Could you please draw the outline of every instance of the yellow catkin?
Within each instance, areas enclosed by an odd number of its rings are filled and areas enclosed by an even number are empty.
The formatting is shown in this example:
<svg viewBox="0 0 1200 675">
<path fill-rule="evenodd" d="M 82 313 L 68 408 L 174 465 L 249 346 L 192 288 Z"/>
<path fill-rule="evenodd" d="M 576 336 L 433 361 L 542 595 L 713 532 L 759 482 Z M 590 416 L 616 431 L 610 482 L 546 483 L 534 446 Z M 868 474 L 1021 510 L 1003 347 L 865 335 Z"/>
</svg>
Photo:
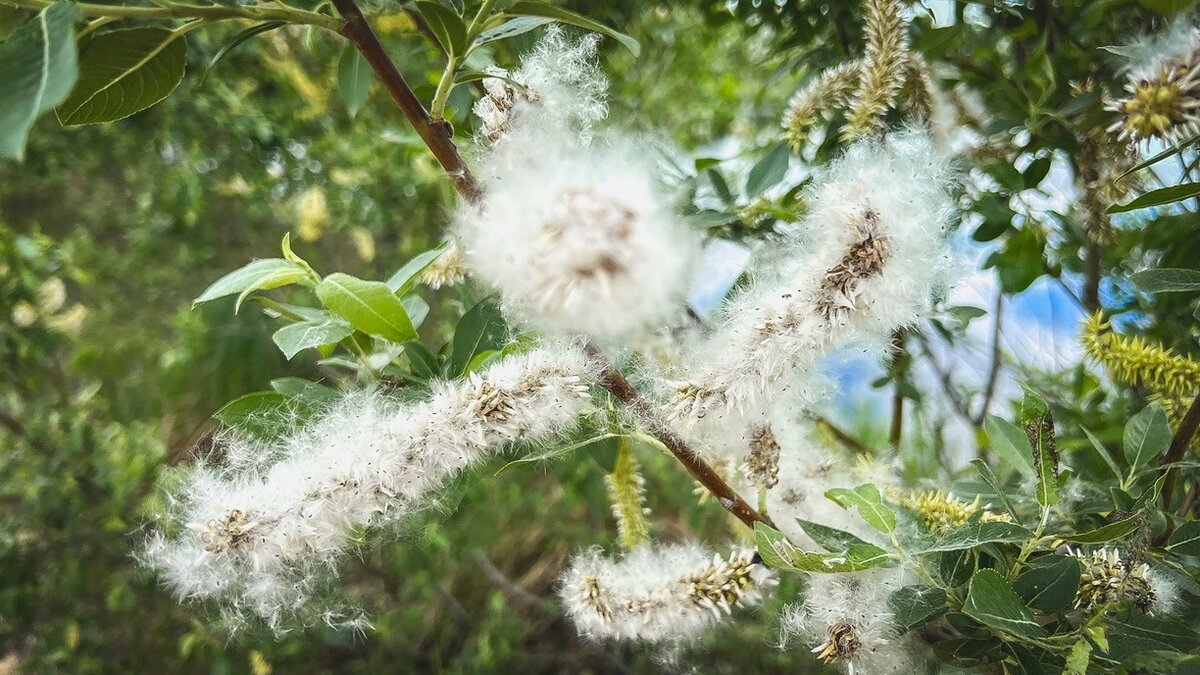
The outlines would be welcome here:
<svg viewBox="0 0 1200 675">
<path fill-rule="evenodd" d="M 1190 358 L 1173 354 L 1170 350 L 1140 338 L 1116 334 L 1101 313 L 1096 313 L 1085 321 L 1081 334 L 1081 342 L 1087 356 L 1104 367 L 1110 377 L 1123 383 L 1144 385 L 1163 406 L 1173 424 L 1177 425 L 1185 413 L 1191 398 L 1195 396 L 1200 385 L 1200 363 Z"/>
<path fill-rule="evenodd" d="M 647 517 L 649 510 L 645 504 L 644 481 L 628 440 L 621 437 L 613 470 L 606 478 L 613 514 L 616 520 L 620 545 L 627 551 L 649 541 L 649 525 Z"/>
<path fill-rule="evenodd" d="M 888 110 L 892 108 L 904 83 L 909 50 L 909 41 L 901 3 L 897 0 L 864 0 L 866 45 L 860 85 L 851 104 L 843 134 L 844 140 L 852 140 L 883 128 Z"/>
</svg>

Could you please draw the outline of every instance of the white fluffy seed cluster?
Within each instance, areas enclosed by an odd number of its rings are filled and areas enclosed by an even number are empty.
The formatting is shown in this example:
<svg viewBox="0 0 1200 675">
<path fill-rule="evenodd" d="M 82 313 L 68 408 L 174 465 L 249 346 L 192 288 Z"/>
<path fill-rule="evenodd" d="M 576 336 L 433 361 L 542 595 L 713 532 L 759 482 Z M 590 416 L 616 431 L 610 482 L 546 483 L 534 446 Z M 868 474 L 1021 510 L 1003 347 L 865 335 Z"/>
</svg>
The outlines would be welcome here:
<svg viewBox="0 0 1200 675">
<path fill-rule="evenodd" d="M 336 574 L 337 562 L 363 528 L 378 527 L 435 504 L 435 491 L 458 472 L 514 441 L 544 442 L 568 430 L 591 408 L 589 385 L 597 375 L 596 366 L 577 345 L 548 346 L 507 358 L 463 380 L 435 383 L 429 399 L 415 404 L 398 404 L 378 395 L 352 394 L 331 407 L 319 420 L 290 434 L 271 453 L 274 463 L 239 462 L 230 467 L 199 467 L 170 499 L 174 506 L 163 531 L 153 533 L 142 552 L 143 561 L 157 571 L 181 599 L 219 600 L 228 616 L 241 620 L 258 617 L 277 632 L 306 612 L 323 583 Z"/>
<path fill-rule="evenodd" d="M 719 328 L 692 351 L 698 358 L 686 365 L 667 406 L 678 431 L 704 448 L 735 443 L 749 428 L 758 425 L 784 393 L 797 389 L 797 376 L 810 370 L 829 348 L 857 341 L 881 346 L 895 329 L 912 324 L 929 313 L 935 293 L 945 286 L 953 261 L 944 234 L 952 208 L 950 167 L 925 134 L 916 131 L 892 136 L 886 141 L 855 144 L 809 191 L 810 211 L 798 230 L 794 265 L 767 275 L 731 303 Z"/>
<path fill-rule="evenodd" d="M 589 638 L 639 640 L 654 643 L 681 643 L 692 639 L 730 614 L 735 607 L 756 605 L 761 601 L 764 589 L 774 585 L 775 578 L 770 570 L 755 560 L 753 550 L 740 550 L 723 557 L 697 544 L 660 545 L 647 544 L 632 550 L 615 560 L 603 557 L 597 549 L 576 556 L 561 581 L 560 595 L 568 614 L 581 634 Z"/>
<path fill-rule="evenodd" d="M 628 335 L 678 313 L 697 245 L 696 237 L 675 217 L 672 194 L 659 182 L 657 168 L 645 158 L 644 147 L 614 137 L 592 140 L 592 125 L 605 115 L 603 96 L 607 86 L 595 65 L 594 40 L 571 44 L 556 30 L 550 31 L 512 77 L 527 86 L 516 90 L 504 80 L 491 80 L 479 110 L 487 139 L 496 139 L 477 165 L 485 195 L 481 204 L 462 207 L 456 227 L 473 274 L 499 289 L 508 314 L 542 331 L 560 334 L 586 334 L 600 338 Z"/>
<path fill-rule="evenodd" d="M 785 644 L 798 637 L 825 663 L 845 666 L 856 675 L 868 675 L 921 672 L 915 653 L 898 633 L 894 617 L 887 603 L 888 597 L 905 584 L 905 573 L 898 568 L 876 568 L 862 572 L 842 574 L 810 575 L 805 602 L 785 609 L 781 617 L 782 640 Z"/>
</svg>

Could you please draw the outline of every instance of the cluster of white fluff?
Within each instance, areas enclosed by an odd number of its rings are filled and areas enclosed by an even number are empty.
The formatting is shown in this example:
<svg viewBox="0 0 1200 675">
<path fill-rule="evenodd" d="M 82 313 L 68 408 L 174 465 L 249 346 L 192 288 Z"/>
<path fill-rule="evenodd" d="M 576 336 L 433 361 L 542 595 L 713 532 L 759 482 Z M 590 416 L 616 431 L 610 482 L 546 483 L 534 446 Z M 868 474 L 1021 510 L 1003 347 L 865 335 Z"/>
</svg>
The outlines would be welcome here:
<svg viewBox="0 0 1200 675">
<path fill-rule="evenodd" d="M 545 442 L 570 429 L 591 407 L 589 388 L 597 374 L 596 365 L 578 345 L 546 346 L 502 360 L 483 372 L 461 380 L 435 383 L 427 401 L 403 405 L 379 395 L 354 394 L 335 404 L 316 421 L 289 434 L 270 454 L 278 459 L 269 465 L 244 460 L 227 467 L 201 466 L 185 482 L 182 493 L 169 496 L 174 506 L 166 526 L 177 531 L 153 533 L 141 554 L 146 563 L 160 573 L 181 599 L 219 600 L 232 618 L 258 617 L 277 631 L 309 605 L 321 582 L 336 572 L 337 558 L 353 545 L 356 531 L 389 523 L 436 503 L 431 494 L 460 471 L 513 441 Z"/>
<path fill-rule="evenodd" d="M 481 203 L 462 207 L 457 228 L 472 274 L 499 289 L 508 315 L 546 332 L 608 337 L 627 335 L 678 313 L 697 244 L 696 237 L 675 217 L 672 195 L 659 180 L 657 169 L 635 142 L 609 137 L 592 140 L 592 124 L 604 116 L 603 94 L 606 86 L 594 63 L 595 42 L 589 38 L 573 46 L 555 29 L 525 59 L 513 77 L 528 87 L 510 91 L 505 80 L 491 80 L 488 94 L 477 110 L 484 119 L 485 135 L 498 141 L 480 160 L 478 174 L 485 193 Z"/>
<path fill-rule="evenodd" d="M 831 166 L 808 193 L 809 212 L 795 234 L 793 262 L 761 279 L 732 301 L 718 329 L 693 350 L 696 357 L 685 364 L 668 407 L 676 429 L 706 453 L 721 453 L 745 436 L 746 430 L 762 423 L 775 403 L 787 392 L 797 390 L 797 377 L 811 370 L 829 348 L 855 342 L 882 348 L 893 330 L 910 325 L 929 314 L 935 294 L 944 287 L 953 262 L 944 235 L 952 209 L 950 166 L 922 132 L 909 132 L 883 140 L 858 143 Z"/>
<path fill-rule="evenodd" d="M 597 549 L 576 556 L 561 580 L 560 596 L 571 619 L 581 634 L 590 638 L 639 640 L 654 643 L 677 644 L 693 639 L 731 613 L 734 607 L 756 605 L 762 600 L 764 588 L 774 585 L 775 577 L 767 567 L 757 560 L 752 550 L 735 551 L 725 558 L 697 544 L 659 545 L 647 544 L 631 550 L 616 560 L 604 558 Z"/>
<path fill-rule="evenodd" d="M 781 633 L 785 646 L 796 636 L 804 641 L 819 658 L 827 663 L 845 665 L 854 675 L 871 675 L 891 673 L 915 673 L 921 670 L 915 651 L 898 632 L 893 614 L 888 605 L 888 597 L 907 583 L 905 572 L 899 568 L 875 568 L 861 572 L 841 574 L 810 575 L 805 602 L 786 608 L 781 616 Z"/>
<path fill-rule="evenodd" d="M 560 27 L 551 25 L 529 54 L 525 55 L 519 68 L 512 72 L 493 66 L 484 71 L 491 76 L 483 80 L 485 95 L 476 102 L 472 111 L 481 119 L 481 133 L 488 145 L 501 144 L 522 127 L 572 132 L 586 144 L 591 138 L 592 127 L 606 116 L 608 83 L 599 70 L 597 55 L 598 35 L 591 34 L 571 41 Z"/>
</svg>

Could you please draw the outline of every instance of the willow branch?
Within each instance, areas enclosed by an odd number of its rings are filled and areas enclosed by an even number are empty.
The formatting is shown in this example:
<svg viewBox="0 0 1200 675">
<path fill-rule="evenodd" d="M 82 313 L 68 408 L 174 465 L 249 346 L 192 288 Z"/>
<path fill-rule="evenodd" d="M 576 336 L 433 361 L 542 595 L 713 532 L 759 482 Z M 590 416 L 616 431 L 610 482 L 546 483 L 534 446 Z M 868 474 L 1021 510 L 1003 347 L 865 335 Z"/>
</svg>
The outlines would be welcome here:
<svg viewBox="0 0 1200 675">
<path fill-rule="evenodd" d="M 1200 395 L 1196 396 L 1182 420 L 1162 461 L 1166 465 L 1173 465 L 1182 460 L 1186 450 L 1200 427 Z M 1164 510 L 1169 510 L 1172 496 L 1178 475 L 1178 466 L 1170 466 L 1163 484 L 1161 496 Z"/>
<path fill-rule="evenodd" d="M 459 194 L 470 203 L 477 204 L 482 200 L 483 191 L 462 159 L 452 139 L 453 128 L 446 122 L 435 122 L 405 80 L 368 23 L 354 0 L 331 0 L 344 20 L 337 31 L 352 42 L 374 71 L 379 80 L 421 138 L 442 166 Z"/>
<path fill-rule="evenodd" d="M 700 484 L 710 491 L 720 504 L 749 527 L 753 527 L 755 522 L 761 522 L 774 528 L 774 524 L 764 515 L 759 513 L 737 494 L 714 469 L 689 448 L 685 441 L 667 427 L 657 412 L 607 359 L 597 346 L 589 341 L 584 348 L 590 356 L 605 364 L 599 383 L 633 412 L 646 431 L 662 443 Z"/>
<path fill-rule="evenodd" d="M 445 170 L 459 194 L 470 203 L 479 204 L 483 198 L 483 191 L 462 158 L 452 140 L 452 130 L 449 124 L 435 121 L 417 98 L 391 59 L 354 0 L 331 0 L 345 20 L 337 31 L 351 41 L 362 54 L 398 106 Z M 590 355 L 606 364 L 599 384 L 611 393 L 633 412 L 646 431 L 662 443 L 697 481 L 710 491 L 721 505 L 749 527 L 760 521 L 773 527 L 770 520 L 749 505 L 702 459 L 677 435 L 668 428 L 657 412 L 607 359 L 595 345 L 588 343 L 586 349 Z"/>
</svg>

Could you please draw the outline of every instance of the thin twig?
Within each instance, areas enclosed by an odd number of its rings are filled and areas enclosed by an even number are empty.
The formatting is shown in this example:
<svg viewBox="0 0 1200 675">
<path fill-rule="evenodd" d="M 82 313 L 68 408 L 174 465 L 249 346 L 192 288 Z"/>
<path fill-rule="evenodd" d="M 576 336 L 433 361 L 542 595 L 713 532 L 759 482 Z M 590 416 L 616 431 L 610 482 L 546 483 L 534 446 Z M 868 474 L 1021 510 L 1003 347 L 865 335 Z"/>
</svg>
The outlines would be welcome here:
<svg viewBox="0 0 1200 675">
<path fill-rule="evenodd" d="M 994 321 L 991 338 L 991 363 L 979 412 L 974 418 L 975 427 L 981 427 L 986 419 L 992 401 L 994 397 L 1002 364 L 1001 335 L 1001 328 L 1003 309 L 1003 292 L 997 288 L 996 300 L 994 305 L 993 316 Z"/>
<path fill-rule="evenodd" d="M 1168 450 L 1162 461 L 1163 465 L 1173 465 L 1181 461 L 1187 448 L 1200 427 L 1200 395 L 1197 395 L 1190 406 L 1173 438 Z M 1178 475 L 1178 466 L 1172 466 L 1167 471 L 1161 493 L 1163 509 L 1169 510 L 1172 495 Z"/>
<path fill-rule="evenodd" d="M 527 608 L 536 609 L 541 607 L 545 604 L 545 600 L 512 582 L 502 571 L 498 569 L 488 556 L 481 550 L 475 550 L 474 555 L 476 562 L 487 579 L 502 590 L 512 603 Z"/>
<path fill-rule="evenodd" d="M 904 343 L 905 335 L 903 329 L 898 329 L 893 333 L 892 340 L 894 351 L 892 358 L 892 366 L 895 383 L 892 398 L 891 421 L 889 433 L 889 445 L 894 448 L 898 448 L 902 437 L 904 404 L 904 398 L 901 385 L 902 379 L 906 374 L 906 368 L 899 367 L 906 354 Z"/>
<path fill-rule="evenodd" d="M 1195 504 L 1200 493 L 1200 482 L 1193 483 L 1176 515 L 1180 517 L 1186 517 Z"/>
<path fill-rule="evenodd" d="M 846 446 L 849 449 L 861 455 L 868 457 L 874 456 L 875 451 L 862 440 L 839 427 L 826 417 L 822 415 L 813 415 L 811 418 L 815 424 L 824 429 L 839 442 Z"/>
<path fill-rule="evenodd" d="M 480 204 L 484 195 L 483 191 L 460 155 L 451 138 L 452 130 L 448 124 L 435 122 L 415 95 L 387 53 L 354 0 L 331 0 L 345 20 L 338 32 L 351 41 L 362 54 L 398 106 L 445 170 L 459 194 L 471 204 Z M 594 345 L 589 343 L 586 348 L 593 358 L 601 359 L 606 365 L 600 384 L 633 411 L 646 430 L 668 448 L 691 475 L 714 495 L 716 501 L 751 528 L 758 521 L 774 527 L 772 522 L 749 505 L 702 459 L 678 436 L 665 425 L 656 411 Z"/>
</svg>

